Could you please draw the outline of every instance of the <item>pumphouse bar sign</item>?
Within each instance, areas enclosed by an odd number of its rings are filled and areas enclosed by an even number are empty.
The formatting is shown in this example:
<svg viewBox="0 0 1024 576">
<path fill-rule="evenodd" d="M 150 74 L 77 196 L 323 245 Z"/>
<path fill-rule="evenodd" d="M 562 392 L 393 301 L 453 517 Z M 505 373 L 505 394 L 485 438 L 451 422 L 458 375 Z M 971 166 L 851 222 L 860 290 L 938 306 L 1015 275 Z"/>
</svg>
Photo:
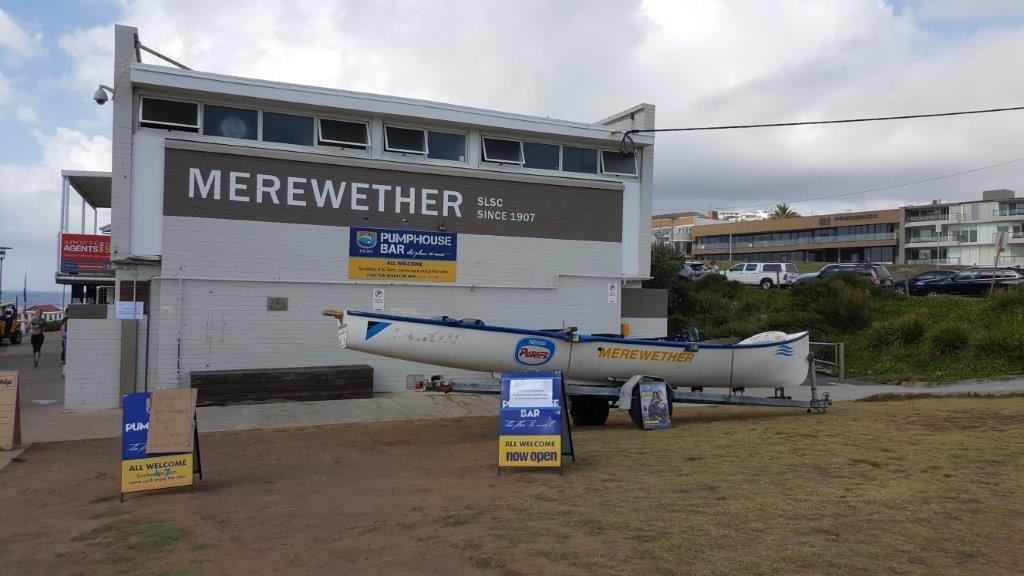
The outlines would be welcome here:
<svg viewBox="0 0 1024 576">
<path fill-rule="evenodd" d="M 233 154 L 167 148 L 165 154 L 164 215 L 338 226 L 359 226 L 369 222 L 372 226 L 392 229 L 445 230 L 462 233 L 613 242 L 621 241 L 622 189 L 618 187 L 547 184 L 288 160 Z"/>
</svg>

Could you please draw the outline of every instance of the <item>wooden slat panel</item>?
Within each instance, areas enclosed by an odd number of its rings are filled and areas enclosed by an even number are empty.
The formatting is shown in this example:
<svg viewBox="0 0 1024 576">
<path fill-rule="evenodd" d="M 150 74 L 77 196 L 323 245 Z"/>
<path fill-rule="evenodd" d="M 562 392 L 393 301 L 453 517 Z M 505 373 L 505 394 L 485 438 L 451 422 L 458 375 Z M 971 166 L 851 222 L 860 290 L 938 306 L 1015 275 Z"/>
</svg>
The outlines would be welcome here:
<svg viewBox="0 0 1024 576">
<path fill-rule="evenodd" d="M 348 365 L 289 368 L 200 371 L 191 373 L 191 387 L 198 389 L 198 405 L 205 405 L 282 400 L 306 401 L 363 398 L 372 398 L 373 378 L 373 368 L 367 365 Z"/>
</svg>

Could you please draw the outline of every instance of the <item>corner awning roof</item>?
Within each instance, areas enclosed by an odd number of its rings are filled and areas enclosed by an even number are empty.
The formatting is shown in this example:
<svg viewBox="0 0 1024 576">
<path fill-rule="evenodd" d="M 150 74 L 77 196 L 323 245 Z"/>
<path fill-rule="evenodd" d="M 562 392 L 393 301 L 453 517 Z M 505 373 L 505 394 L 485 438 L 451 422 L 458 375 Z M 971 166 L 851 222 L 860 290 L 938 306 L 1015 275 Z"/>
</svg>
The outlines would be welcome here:
<svg viewBox="0 0 1024 576">
<path fill-rule="evenodd" d="M 67 178 L 72 188 L 93 208 L 111 208 L 111 188 L 112 176 L 110 172 L 87 171 L 74 171 L 66 170 L 61 172 L 62 178 Z"/>
</svg>

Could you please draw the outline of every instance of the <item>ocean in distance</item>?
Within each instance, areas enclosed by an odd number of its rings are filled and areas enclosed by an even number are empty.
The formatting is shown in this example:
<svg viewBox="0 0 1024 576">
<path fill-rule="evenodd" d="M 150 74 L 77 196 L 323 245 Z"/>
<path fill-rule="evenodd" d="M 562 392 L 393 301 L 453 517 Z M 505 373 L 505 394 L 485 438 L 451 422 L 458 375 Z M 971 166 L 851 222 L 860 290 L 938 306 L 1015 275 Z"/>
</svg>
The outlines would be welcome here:
<svg viewBox="0 0 1024 576">
<path fill-rule="evenodd" d="M 29 290 L 27 294 L 29 306 L 44 304 L 51 304 L 59 308 L 63 308 L 70 302 L 71 292 L 69 288 L 64 295 L 61 291 L 37 291 Z M 3 290 L 0 294 L 0 301 L 13 303 L 17 297 L 19 309 L 23 299 L 23 294 L 22 290 L 9 290 Z"/>
</svg>

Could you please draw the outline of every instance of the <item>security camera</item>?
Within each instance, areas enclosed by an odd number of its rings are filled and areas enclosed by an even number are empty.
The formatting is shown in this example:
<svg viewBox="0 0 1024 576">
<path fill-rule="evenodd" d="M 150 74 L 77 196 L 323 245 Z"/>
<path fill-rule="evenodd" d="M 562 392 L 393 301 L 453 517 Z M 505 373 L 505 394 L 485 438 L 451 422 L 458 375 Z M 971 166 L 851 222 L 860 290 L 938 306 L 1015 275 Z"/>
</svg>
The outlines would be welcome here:
<svg viewBox="0 0 1024 576">
<path fill-rule="evenodd" d="M 94 101 L 99 105 L 104 105 L 109 99 L 107 92 L 107 90 L 113 91 L 100 84 L 100 87 L 94 92 L 93 97 Z"/>
</svg>

